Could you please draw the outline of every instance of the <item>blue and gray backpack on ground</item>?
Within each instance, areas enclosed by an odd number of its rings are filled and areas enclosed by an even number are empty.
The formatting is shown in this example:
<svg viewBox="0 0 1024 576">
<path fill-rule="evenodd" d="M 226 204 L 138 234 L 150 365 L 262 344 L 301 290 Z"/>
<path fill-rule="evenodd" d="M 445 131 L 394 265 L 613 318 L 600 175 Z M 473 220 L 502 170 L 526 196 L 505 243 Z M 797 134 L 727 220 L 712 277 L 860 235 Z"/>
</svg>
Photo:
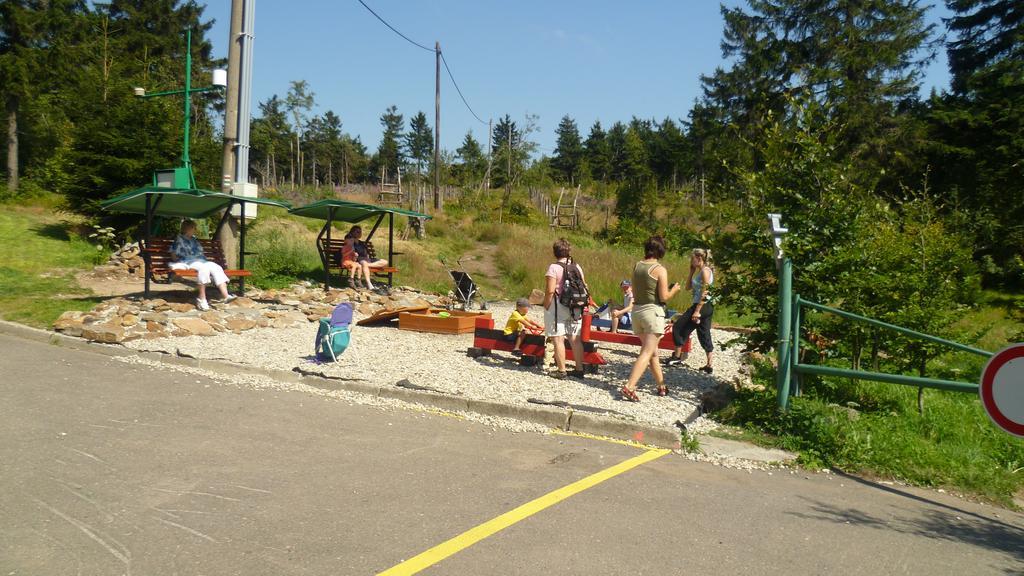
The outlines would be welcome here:
<svg viewBox="0 0 1024 576">
<path fill-rule="evenodd" d="M 350 343 L 350 329 L 353 313 L 351 304 L 347 302 L 342 302 L 335 307 L 330 318 L 323 318 L 319 320 L 319 325 L 315 343 L 315 351 L 317 359 L 323 361 L 337 361 L 340 356 L 346 349 Z"/>
</svg>

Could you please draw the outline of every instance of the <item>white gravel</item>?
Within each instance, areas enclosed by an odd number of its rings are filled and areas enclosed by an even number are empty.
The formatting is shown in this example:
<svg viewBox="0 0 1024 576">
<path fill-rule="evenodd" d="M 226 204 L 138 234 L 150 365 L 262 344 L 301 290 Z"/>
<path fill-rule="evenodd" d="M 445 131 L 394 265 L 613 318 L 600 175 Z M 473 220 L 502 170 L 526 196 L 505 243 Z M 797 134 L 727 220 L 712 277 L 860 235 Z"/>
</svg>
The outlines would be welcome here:
<svg viewBox="0 0 1024 576">
<path fill-rule="evenodd" d="M 618 389 L 623 385 L 636 358 L 637 347 L 598 342 L 598 349 L 608 363 L 582 381 L 572 379 L 556 380 L 542 372 L 540 367 L 522 367 L 507 353 L 495 352 L 489 357 L 469 358 L 466 353 L 473 340 L 472 334 L 454 335 L 428 334 L 399 330 L 395 327 L 353 327 L 352 343 L 337 363 L 318 364 L 312 355 L 316 326 L 312 323 L 301 327 L 279 329 L 265 328 L 239 334 L 223 333 L 210 337 L 196 336 L 132 341 L 124 345 L 133 349 L 185 354 L 204 359 L 219 359 L 271 369 L 291 370 L 295 367 L 329 376 L 361 380 L 380 385 L 407 379 L 413 383 L 469 398 L 512 404 L 526 404 L 529 398 L 558 401 L 605 411 L 612 416 L 658 426 L 670 426 L 694 413 L 702 392 L 719 384 L 747 378 L 740 371 L 741 363 L 739 347 L 723 348 L 723 344 L 737 337 L 727 331 L 711 330 L 716 345 L 715 374 L 709 375 L 696 371 L 704 362 L 704 354 L 693 338 L 693 350 L 685 366 L 666 369 L 665 378 L 671 394 L 664 398 L 654 395 L 654 381 L 648 373 L 640 382 L 641 403 L 619 401 Z M 491 303 L 491 311 L 497 327 L 502 326 L 513 308 L 510 303 Z M 717 423 L 702 417 L 687 426 L 692 433 L 703 433 L 715 427 Z M 542 324 L 541 312 L 536 307 L 529 316 Z"/>
</svg>

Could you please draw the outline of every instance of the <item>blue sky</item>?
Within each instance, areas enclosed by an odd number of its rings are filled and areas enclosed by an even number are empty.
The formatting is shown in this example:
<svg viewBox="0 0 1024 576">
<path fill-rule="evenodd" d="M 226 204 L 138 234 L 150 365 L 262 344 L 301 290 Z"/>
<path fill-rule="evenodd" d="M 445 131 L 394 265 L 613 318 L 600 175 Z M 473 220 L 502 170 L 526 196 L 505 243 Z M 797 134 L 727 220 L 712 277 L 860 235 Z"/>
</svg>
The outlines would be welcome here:
<svg viewBox="0 0 1024 576">
<path fill-rule="evenodd" d="M 631 117 L 684 119 L 700 92 L 699 77 L 723 63 L 719 46 L 722 30 L 719 3 L 711 0 L 655 0 L 626 3 L 601 0 L 519 0 L 511 3 L 494 0 L 434 0 L 429 2 L 390 0 L 363 0 L 411 40 L 432 47 L 437 40 L 468 103 L 483 121 L 507 114 L 520 123 L 527 113 L 538 115 L 538 132 L 532 137 L 548 155 L 555 145 L 554 128 L 565 113 L 575 118 L 584 137 L 596 118 L 605 126 Z M 374 18 L 357 0 L 256 0 L 255 49 L 253 90 L 255 101 L 286 94 L 291 80 L 308 80 L 316 96 L 318 114 L 331 109 L 342 118 L 344 131 L 359 136 L 371 151 L 375 150 L 381 134 L 379 115 L 393 103 L 407 120 L 418 111 L 425 111 L 433 126 L 434 96 L 434 55 L 406 42 Z M 453 151 L 469 129 L 485 145 L 488 129 L 471 116 L 442 68 L 441 147 Z M 226 56 L 231 0 L 208 0 L 205 17 L 217 20 L 211 34 L 216 56 Z M 948 87 L 949 77 L 944 52 L 940 51 L 923 79 L 922 92 Z M 939 18 L 947 14 L 940 0 L 928 16 L 943 31 Z M 726 5 L 747 4 L 739 0 L 728 0 Z"/>
</svg>

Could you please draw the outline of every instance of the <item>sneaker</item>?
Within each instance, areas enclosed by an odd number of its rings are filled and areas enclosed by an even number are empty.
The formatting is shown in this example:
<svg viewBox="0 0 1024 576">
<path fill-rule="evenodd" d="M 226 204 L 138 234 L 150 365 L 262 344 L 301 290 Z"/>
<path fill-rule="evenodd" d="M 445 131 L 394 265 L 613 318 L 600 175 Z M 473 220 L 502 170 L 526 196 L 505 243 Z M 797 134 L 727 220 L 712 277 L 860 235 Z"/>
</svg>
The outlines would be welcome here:
<svg viewBox="0 0 1024 576">
<path fill-rule="evenodd" d="M 712 366 L 708 365 L 707 365 L 699 369 L 702 372 L 704 372 L 708 374 L 712 374 L 713 370 Z"/>
<path fill-rule="evenodd" d="M 521 357 L 523 354 L 522 350 L 518 349 L 515 349 L 511 351 L 511 354 L 514 356 Z"/>
<path fill-rule="evenodd" d="M 582 379 L 586 379 L 585 372 L 582 370 L 574 370 L 570 372 L 569 371 L 568 375 L 574 378 Z"/>
<path fill-rule="evenodd" d="M 550 376 L 555 379 L 560 379 L 558 380 L 564 379 L 567 377 L 567 373 L 564 371 L 559 371 L 558 370 L 550 372 Z"/>
<path fill-rule="evenodd" d="M 662 361 L 665 366 L 677 366 L 682 364 L 682 359 L 673 355 Z"/>
<path fill-rule="evenodd" d="M 202 311 L 207 311 L 211 309 L 206 299 L 196 298 L 196 304 L 197 308 Z"/>
<path fill-rule="evenodd" d="M 226 304 L 231 302 L 237 298 L 237 296 L 235 295 L 230 294 L 225 298 L 223 299 L 223 303 Z"/>
</svg>

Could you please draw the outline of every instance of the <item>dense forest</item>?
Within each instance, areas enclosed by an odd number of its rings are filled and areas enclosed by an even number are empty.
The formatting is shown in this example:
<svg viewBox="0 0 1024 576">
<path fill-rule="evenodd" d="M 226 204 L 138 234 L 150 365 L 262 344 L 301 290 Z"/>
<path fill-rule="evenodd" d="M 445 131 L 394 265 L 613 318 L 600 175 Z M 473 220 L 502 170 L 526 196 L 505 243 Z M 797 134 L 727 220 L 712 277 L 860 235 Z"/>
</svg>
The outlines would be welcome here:
<svg viewBox="0 0 1024 576">
<path fill-rule="evenodd" d="M 926 23 L 925 6 L 915 0 L 750 0 L 746 6 L 721 9 L 726 23 L 721 49 L 729 65 L 699 79 L 704 95 L 677 118 L 641 119 L 580 127 L 569 113 L 556 123 L 557 147 L 551 156 L 538 155 L 534 141 L 541 119 L 501 117 L 494 123 L 491 150 L 468 133 L 456 151 L 442 151 L 443 181 L 467 189 L 510 188 L 522 185 L 581 185 L 592 196 L 613 200 L 618 223 L 608 239 L 627 237 L 636 227 L 669 230 L 684 235 L 714 234 L 725 250 L 742 251 L 744 239 L 728 233 L 762 228 L 764 211 L 783 211 L 792 225 L 821 232 L 801 255 L 828 268 L 845 250 L 866 251 L 887 225 L 900 235 L 915 227 L 940 227 L 947 242 L 958 242 L 960 253 L 990 285 L 1021 286 L 1024 277 L 1024 10 L 1016 0 L 945 0 L 953 15 L 942 30 Z M 118 0 L 95 4 L 82 0 L 7 0 L 0 4 L 0 88 L 7 126 L 4 198 L 15 200 L 45 191 L 64 196 L 68 208 L 94 216 L 98 201 L 140 184 L 154 168 L 173 166 L 179 153 L 181 110 L 175 99 L 136 100 L 131 89 L 169 90 L 182 84 L 183 29 L 193 30 L 194 84 L 208 83 L 210 69 L 224 64 L 212 56 L 203 4 L 189 0 Z M 296 79 L 278 95 L 257 103 L 252 128 L 251 178 L 267 190 L 341 186 L 394 177 L 395 170 L 425 177 L 433 170 L 433 129 L 422 111 L 408 116 L 382 102 L 381 141 L 374 151 L 343 130 L 343 115 L 330 110 L 317 114 L 315 87 Z M 217 120 L 223 97 L 214 92 L 194 98 L 192 154 L 198 180 L 205 188 L 217 186 L 222 145 Z M 940 49 L 949 53 L 952 89 L 923 98 L 919 95 L 922 67 Z M 695 231 L 675 207 L 690 200 L 717 214 L 701 218 L 709 226 Z"/>
</svg>

